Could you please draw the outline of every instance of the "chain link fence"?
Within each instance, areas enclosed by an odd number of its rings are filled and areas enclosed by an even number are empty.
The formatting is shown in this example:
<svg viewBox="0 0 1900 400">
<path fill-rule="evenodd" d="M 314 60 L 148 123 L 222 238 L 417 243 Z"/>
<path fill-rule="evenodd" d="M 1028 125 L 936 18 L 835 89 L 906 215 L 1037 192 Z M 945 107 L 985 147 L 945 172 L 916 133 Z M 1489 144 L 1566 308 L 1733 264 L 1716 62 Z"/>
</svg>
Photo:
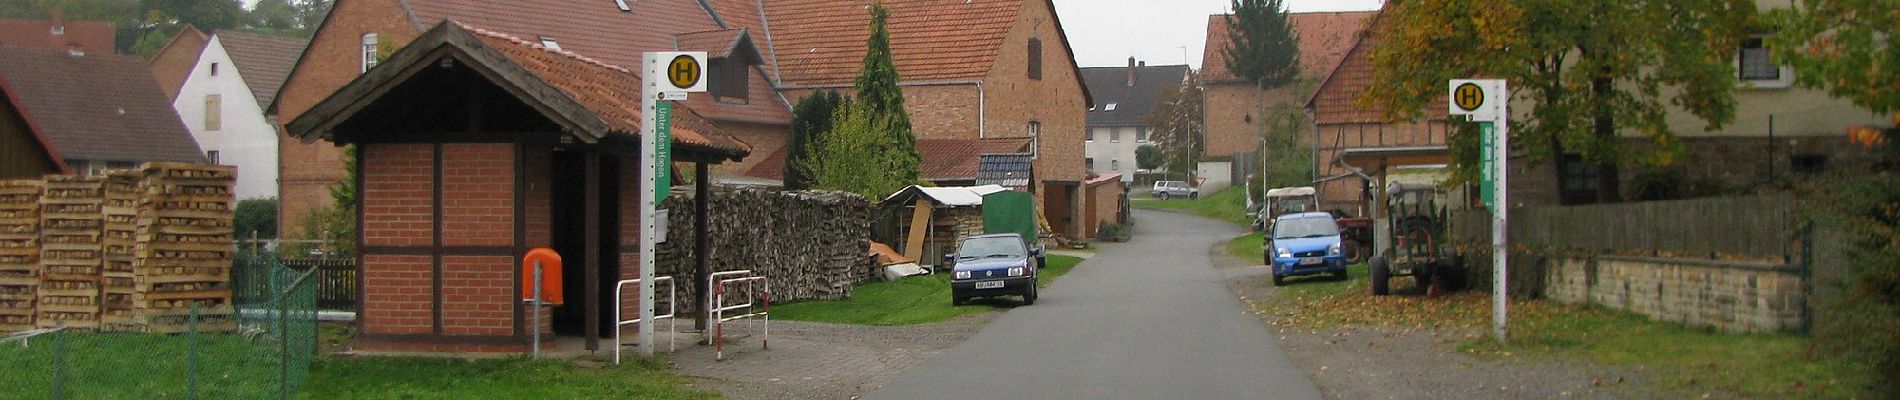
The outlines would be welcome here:
<svg viewBox="0 0 1900 400">
<path fill-rule="evenodd" d="M 310 280 L 316 269 L 302 272 L 284 266 L 272 253 L 240 253 L 231 274 L 232 307 L 229 311 L 191 308 L 181 333 L 102 332 L 60 328 L 20 332 L 0 340 L 0 380 L 6 383 L 0 397 L 63 399 L 286 399 L 297 391 L 308 374 L 316 342 L 316 285 Z"/>
</svg>

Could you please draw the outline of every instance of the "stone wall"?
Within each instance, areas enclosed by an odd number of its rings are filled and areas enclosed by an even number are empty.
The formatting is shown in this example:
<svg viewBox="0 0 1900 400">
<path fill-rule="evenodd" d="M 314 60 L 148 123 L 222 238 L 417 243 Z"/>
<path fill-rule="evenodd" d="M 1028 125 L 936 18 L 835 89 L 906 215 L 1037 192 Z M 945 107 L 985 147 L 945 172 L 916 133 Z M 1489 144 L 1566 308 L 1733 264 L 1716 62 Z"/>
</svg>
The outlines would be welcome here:
<svg viewBox="0 0 1900 400">
<path fill-rule="evenodd" d="M 1806 312 L 1806 298 L 1799 266 L 1710 260 L 1600 256 L 1596 257 L 1550 258 L 1546 263 L 1545 294 L 1550 300 L 1573 304 L 1586 302 L 1692 326 L 1747 333 L 1797 331 L 1803 329 Z"/>
</svg>

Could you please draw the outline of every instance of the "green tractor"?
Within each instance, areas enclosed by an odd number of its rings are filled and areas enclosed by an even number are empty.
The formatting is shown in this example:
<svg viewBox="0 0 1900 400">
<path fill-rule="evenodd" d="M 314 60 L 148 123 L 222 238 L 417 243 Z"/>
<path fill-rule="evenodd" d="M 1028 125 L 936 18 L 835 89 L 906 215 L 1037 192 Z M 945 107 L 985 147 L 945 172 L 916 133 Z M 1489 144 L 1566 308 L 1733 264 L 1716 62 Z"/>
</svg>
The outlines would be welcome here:
<svg viewBox="0 0 1900 400">
<path fill-rule="evenodd" d="M 1428 184 L 1392 183 L 1386 192 L 1386 225 L 1391 228 L 1382 234 L 1388 235 L 1387 247 L 1376 252 L 1369 262 L 1372 295 L 1389 295 L 1391 277 L 1413 276 L 1417 287 L 1424 288 L 1429 297 L 1461 288 L 1465 280 L 1462 259 L 1448 242 L 1444 211 L 1439 205 L 1443 194 L 1436 186 Z"/>
</svg>

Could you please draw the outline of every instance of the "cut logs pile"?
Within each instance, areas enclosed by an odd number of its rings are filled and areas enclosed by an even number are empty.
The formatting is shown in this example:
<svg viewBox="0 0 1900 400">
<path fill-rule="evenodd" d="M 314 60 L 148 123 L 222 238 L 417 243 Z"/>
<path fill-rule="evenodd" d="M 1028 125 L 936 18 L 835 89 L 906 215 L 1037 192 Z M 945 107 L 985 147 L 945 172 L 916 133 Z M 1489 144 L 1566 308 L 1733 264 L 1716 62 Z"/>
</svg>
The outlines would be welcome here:
<svg viewBox="0 0 1900 400">
<path fill-rule="evenodd" d="M 711 192 L 708 265 L 714 271 L 749 269 L 771 281 L 774 302 L 814 299 L 839 299 L 849 297 L 852 286 L 872 276 L 873 260 L 868 253 L 872 205 L 862 196 L 844 192 L 816 191 L 772 191 L 749 189 L 717 188 Z M 693 192 L 676 189 L 662 207 L 669 210 L 668 241 L 659 244 L 658 272 L 679 278 L 683 297 L 692 279 L 694 237 Z M 687 311 L 690 302 L 681 303 L 681 312 Z"/>
<path fill-rule="evenodd" d="M 137 217 L 140 204 L 140 175 L 138 171 L 126 170 L 109 172 L 105 178 L 103 213 L 104 223 L 102 289 L 103 295 L 101 325 L 102 330 L 115 331 L 125 331 L 136 330 L 133 299 L 135 292 L 134 275 Z"/>
<path fill-rule="evenodd" d="M 203 333 L 235 329 L 229 279 L 234 248 L 232 220 L 235 171 L 232 167 L 174 163 L 148 163 L 138 170 L 109 172 L 102 176 L 48 176 L 38 180 L 0 181 L 0 334 L 43 327 L 111 331 L 180 332 L 191 327 L 189 317 L 194 305 L 200 317 L 195 327 Z"/>
<path fill-rule="evenodd" d="M 196 328 L 201 331 L 225 331 L 235 328 L 229 270 L 235 249 L 233 224 L 235 169 L 223 166 L 170 163 L 147 163 L 144 169 L 143 193 L 137 216 L 134 306 L 138 324 L 152 332 L 181 332 L 188 328 L 188 317 L 195 305 L 200 319 Z"/>
<path fill-rule="evenodd" d="M 33 329 L 36 299 L 39 282 L 39 200 L 42 189 L 41 181 L 24 180 L 20 181 L 0 181 L 0 333 Z"/>
<path fill-rule="evenodd" d="M 41 247 L 40 252 L 41 280 L 38 290 L 38 312 L 36 325 L 41 328 L 63 327 L 84 329 L 98 328 L 101 311 L 100 290 L 104 228 L 102 214 L 104 179 L 98 176 L 47 176 L 41 199 Z"/>
</svg>

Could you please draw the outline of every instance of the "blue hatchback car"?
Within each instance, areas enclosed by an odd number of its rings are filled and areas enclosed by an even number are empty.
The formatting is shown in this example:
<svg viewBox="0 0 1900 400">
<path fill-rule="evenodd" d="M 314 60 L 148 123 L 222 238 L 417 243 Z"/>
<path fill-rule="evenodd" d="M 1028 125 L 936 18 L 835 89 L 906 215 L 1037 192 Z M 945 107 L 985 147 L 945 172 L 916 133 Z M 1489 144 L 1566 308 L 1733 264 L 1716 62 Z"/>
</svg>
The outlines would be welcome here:
<svg viewBox="0 0 1900 400">
<path fill-rule="evenodd" d="M 1347 278 L 1347 267 L 1342 249 L 1340 231 L 1332 215 L 1324 212 L 1311 212 L 1281 216 L 1275 220 L 1269 241 L 1265 245 L 1265 262 L 1271 266 L 1272 280 L 1276 286 L 1283 285 L 1285 277 L 1323 274 L 1331 274 L 1334 279 L 1343 280 Z"/>
<path fill-rule="evenodd" d="M 1037 261 L 1042 249 L 1028 247 L 1020 234 L 1004 233 L 968 237 L 961 242 L 957 253 L 944 255 L 946 264 L 953 265 L 952 294 L 952 305 L 960 305 L 973 298 L 1011 295 L 1022 296 L 1022 305 L 1032 305 L 1037 299 Z"/>
</svg>

